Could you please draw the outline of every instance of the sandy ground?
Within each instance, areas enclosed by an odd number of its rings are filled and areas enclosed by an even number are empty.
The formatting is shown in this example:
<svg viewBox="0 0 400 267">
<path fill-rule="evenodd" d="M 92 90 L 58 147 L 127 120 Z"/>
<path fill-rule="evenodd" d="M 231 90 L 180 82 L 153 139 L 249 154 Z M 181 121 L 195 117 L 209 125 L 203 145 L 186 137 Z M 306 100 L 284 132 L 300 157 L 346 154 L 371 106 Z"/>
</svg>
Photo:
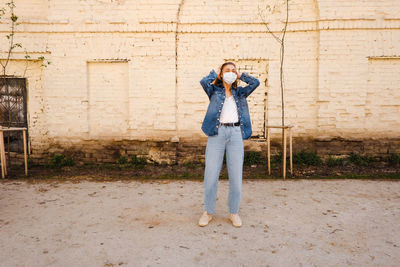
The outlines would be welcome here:
<svg viewBox="0 0 400 267">
<path fill-rule="evenodd" d="M 197 223 L 203 209 L 203 185 L 201 181 L 157 181 L 149 182 L 131 181 L 63 183 L 40 183 L 34 184 L 16 180 L 0 182 L 0 266 L 234 266 L 400 266 L 400 182 L 363 180 L 302 180 L 292 181 L 244 180 L 240 212 L 244 226 L 235 229 L 228 220 L 228 180 L 219 180 L 217 210 L 209 226 L 199 227 Z"/>
</svg>

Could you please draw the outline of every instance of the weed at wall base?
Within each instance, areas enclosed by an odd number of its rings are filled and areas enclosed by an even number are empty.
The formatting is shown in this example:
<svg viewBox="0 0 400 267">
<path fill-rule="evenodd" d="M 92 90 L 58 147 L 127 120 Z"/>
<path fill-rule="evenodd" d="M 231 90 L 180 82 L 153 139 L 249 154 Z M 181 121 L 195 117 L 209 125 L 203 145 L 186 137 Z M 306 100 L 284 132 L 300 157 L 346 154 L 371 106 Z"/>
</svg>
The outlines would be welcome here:
<svg viewBox="0 0 400 267">
<path fill-rule="evenodd" d="M 74 166 L 75 164 L 74 160 L 69 156 L 59 155 L 61 154 L 56 154 L 54 155 L 53 155 L 49 163 L 50 167 L 56 168 L 60 168 L 64 166 Z"/>
</svg>

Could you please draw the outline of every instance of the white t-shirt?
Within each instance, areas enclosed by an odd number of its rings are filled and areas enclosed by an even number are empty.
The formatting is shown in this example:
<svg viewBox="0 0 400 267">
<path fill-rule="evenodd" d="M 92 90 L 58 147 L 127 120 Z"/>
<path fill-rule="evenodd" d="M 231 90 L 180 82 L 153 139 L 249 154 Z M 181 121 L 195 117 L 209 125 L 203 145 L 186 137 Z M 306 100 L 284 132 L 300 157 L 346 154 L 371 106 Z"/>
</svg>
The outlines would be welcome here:
<svg viewBox="0 0 400 267">
<path fill-rule="evenodd" d="M 223 107 L 221 113 L 220 118 L 220 122 L 223 123 L 232 123 L 237 122 L 239 121 L 238 116 L 237 107 L 233 96 L 229 96 L 231 97 L 225 98 L 225 99 Z"/>
</svg>

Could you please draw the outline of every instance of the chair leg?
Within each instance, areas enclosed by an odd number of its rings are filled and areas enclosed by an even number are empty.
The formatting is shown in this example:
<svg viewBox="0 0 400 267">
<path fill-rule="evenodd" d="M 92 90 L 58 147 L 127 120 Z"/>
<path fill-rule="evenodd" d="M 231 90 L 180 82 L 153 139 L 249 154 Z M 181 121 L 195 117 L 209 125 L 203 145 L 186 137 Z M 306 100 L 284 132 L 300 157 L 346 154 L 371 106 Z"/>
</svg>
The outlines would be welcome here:
<svg viewBox="0 0 400 267">
<path fill-rule="evenodd" d="M 283 179 L 287 178 L 286 177 L 286 130 L 284 127 L 283 132 Z"/>
<path fill-rule="evenodd" d="M 293 159 L 292 154 L 292 130 L 293 129 L 289 128 L 289 142 L 290 158 L 290 172 L 292 176 L 293 174 L 293 161 L 292 157 Z"/>
<path fill-rule="evenodd" d="M 6 166 L 5 163 L 4 142 L 4 138 L 3 131 L 0 131 L 0 151 L 1 163 L 1 167 L 2 177 L 4 180 L 5 176 L 5 170 Z"/>
<path fill-rule="evenodd" d="M 270 128 L 268 128 L 267 131 L 267 152 L 268 168 L 268 174 L 271 175 L 271 171 L 270 156 L 271 152 L 270 151 Z"/>
<path fill-rule="evenodd" d="M 26 144 L 27 146 L 26 134 L 26 130 L 23 130 L 23 135 L 24 151 L 24 155 L 25 171 L 25 175 L 28 176 L 28 170 L 27 155 L 27 148 Z"/>
</svg>

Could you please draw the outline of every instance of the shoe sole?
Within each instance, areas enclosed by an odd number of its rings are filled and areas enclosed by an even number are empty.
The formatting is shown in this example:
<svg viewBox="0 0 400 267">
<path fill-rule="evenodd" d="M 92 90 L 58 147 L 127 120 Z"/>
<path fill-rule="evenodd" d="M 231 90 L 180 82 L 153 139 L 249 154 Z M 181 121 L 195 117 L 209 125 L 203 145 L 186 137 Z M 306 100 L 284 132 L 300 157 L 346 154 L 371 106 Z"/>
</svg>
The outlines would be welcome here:
<svg viewBox="0 0 400 267">
<path fill-rule="evenodd" d="M 231 221 L 232 225 L 238 228 L 242 226 L 241 225 L 237 225 L 233 224 L 233 222 L 231 218 L 228 219 Z"/>
<path fill-rule="evenodd" d="M 209 223 L 212 219 L 213 218 L 209 219 L 209 220 L 206 224 L 202 224 L 198 223 L 199 226 L 203 227 L 209 224 Z"/>
</svg>

